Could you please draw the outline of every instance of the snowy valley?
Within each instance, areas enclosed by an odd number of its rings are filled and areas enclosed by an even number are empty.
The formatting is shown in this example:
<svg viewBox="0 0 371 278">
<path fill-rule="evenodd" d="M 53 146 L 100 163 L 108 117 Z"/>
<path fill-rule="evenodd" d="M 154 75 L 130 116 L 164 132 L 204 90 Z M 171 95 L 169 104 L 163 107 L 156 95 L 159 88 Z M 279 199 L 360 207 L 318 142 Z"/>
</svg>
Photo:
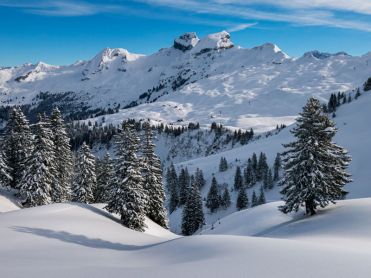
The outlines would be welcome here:
<svg viewBox="0 0 371 278">
<path fill-rule="evenodd" d="M 370 129 L 367 122 L 371 115 L 371 52 L 362 56 L 351 56 L 343 52 L 332 54 L 311 51 L 298 58 L 290 57 L 272 43 L 247 49 L 234 45 L 229 33 L 224 31 L 199 39 L 195 33 L 187 33 L 175 39 L 172 47 L 164 48 L 149 56 L 131 53 L 124 49 L 105 49 L 91 60 L 64 66 L 54 66 L 42 63 L 0 69 L 0 118 L 2 125 L 0 164 L 0 276 L 9 277 L 132 277 L 203 277 L 207 276 L 222 277 L 369 277 L 371 273 L 371 194 L 369 162 L 371 156 Z M 301 137 L 296 132 L 305 107 L 316 108 L 311 119 L 320 120 L 322 136 L 305 148 L 324 144 L 333 164 L 320 173 L 325 181 L 335 171 L 333 182 L 340 190 L 332 193 L 329 204 L 315 206 L 316 215 L 310 217 L 303 207 L 286 214 L 280 211 L 289 197 L 282 192 L 289 169 L 285 167 L 285 145 Z M 349 152 L 352 161 L 348 164 L 346 152 L 333 146 L 331 140 Z M 22 146 L 24 153 L 29 147 L 28 155 L 16 152 Z M 318 158 L 312 155 L 303 164 Z M 49 186 L 37 187 L 39 181 Z M 349 183 L 344 169 L 350 174 Z"/>
</svg>

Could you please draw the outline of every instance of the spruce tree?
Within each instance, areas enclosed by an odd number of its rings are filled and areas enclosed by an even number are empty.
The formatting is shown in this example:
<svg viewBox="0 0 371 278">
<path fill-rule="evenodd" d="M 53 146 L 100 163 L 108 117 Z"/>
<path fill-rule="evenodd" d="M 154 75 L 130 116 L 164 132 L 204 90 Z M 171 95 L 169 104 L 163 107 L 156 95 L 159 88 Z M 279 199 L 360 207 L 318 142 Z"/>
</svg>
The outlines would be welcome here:
<svg viewBox="0 0 371 278">
<path fill-rule="evenodd" d="M 182 215 L 182 233 L 185 235 L 192 235 L 203 226 L 204 222 L 204 216 L 202 206 L 202 202 L 201 197 L 198 186 L 193 183 L 190 187 L 187 196 L 188 196 L 187 201 L 184 207 Z"/>
<path fill-rule="evenodd" d="M 255 191 L 254 189 L 252 196 L 252 200 L 251 207 L 255 207 L 255 206 L 259 205 L 259 202 Z"/>
<path fill-rule="evenodd" d="M 257 176 L 258 166 L 258 162 L 256 153 L 253 153 L 251 160 L 251 163 L 253 171 L 255 177 Z"/>
<path fill-rule="evenodd" d="M 0 186 L 8 188 L 10 187 L 10 185 L 12 178 L 10 174 L 11 173 L 11 169 L 8 165 L 7 161 L 5 160 L 5 156 L 2 150 L 0 150 Z M 0 145 L 2 142 L 3 141 L 0 141 Z"/>
<path fill-rule="evenodd" d="M 107 152 L 103 158 L 103 159 L 97 161 L 96 166 L 96 177 L 97 183 L 96 188 L 94 192 L 94 199 L 96 203 L 106 203 L 110 199 L 112 188 L 115 186 L 113 185 L 115 176 L 113 162 L 108 152 Z"/>
<path fill-rule="evenodd" d="M 242 187 L 241 189 L 240 187 L 237 198 L 236 207 L 239 211 L 240 210 L 244 209 L 248 207 L 248 197 L 244 188 Z"/>
<path fill-rule="evenodd" d="M 76 202 L 85 203 L 94 203 L 94 197 L 93 193 L 96 187 L 96 177 L 95 162 L 95 158 L 90 149 L 88 145 L 84 142 L 77 154 L 75 166 L 75 174 L 74 181 L 72 185 L 72 201 Z"/>
<path fill-rule="evenodd" d="M 145 217 L 147 210 L 147 196 L 143 186 L 144 181 L 141 172 L 140 162 L 137 156 L 137 152 L 139 147 L 139 138 L 133 124 L 125 121 L 122 126 L 122 132 L 115 136 L 115 149 L 116 153 L 114 186 L 112 189 L 111 195 L 106 208 L 109 212 L 119 214 L 121 218 L 121 223 L 127 227 L 139 231 L 144 231 L 145 227 Z"/>
<path fill-rule="evenodd" d="M 279 172 L 280 174 L 280 170 L 282 166 L 281 157 L 280 153 L 277 153 L 274 163 L 274 175 L 273 179 L 274 181 L 278 181 L 280 177 Z"/>
<path fill-rule="evenodd" d="M 71 182 L 73 171 L 73 156 L 71 151 L 70 140 L 67 133 L 65 124 L 60 112 L 58 108 L 54 108 L 50 120 L 50 126 L 52 133 L 52 139 L 54 144 L 54 148 L 56 168 L 56 181 L 53 185 L 52 192 L 52 198 L 53 202 L 63 202 L 70 199 Z"/>
<path fill-rule="evenodd" d="M 198 185 L 200 189 L 204 187 L 206 183 L 206 182 L 204 178 L 203 171 L 201 169 L 197 168 L 196 170 L 195 177 L 195 181 Z"/>
<path fill-rule="evenodd" d="M 208 193 L 206 201 L 206 206 L 210 211 L 212 213 L 216 211 L 220 206 L 220 198 L 218 190 L 217 182 L 215 177 L 212 178 L 211 186 Z"/>
<path fill-rule="evenodd" d="M 187 168 L 182 168 L 178 178 L 179 192 L 179 205 L 184 205 L 186 202 L 188 197 L 187 195 L 189 190 L 190 184 L 190 177 Z"/>
<path fill-rule="evenodd" d="M 219 171 L 222 172 L 227 171 L 228 169 L 228 165 L 227 161 L 225 157 L 221 157 L 219 165 Z"/>
<path fill-rule="evenodd" d="M 258 181 L 263 181 L 267 173 L 268 169 L 269 168 L 267 163 L 267 159 L 266 155 L 262 152 L 261 151 L 259 158 L 258 164 L 257 167 L 257 172 L 256 176 Z"/>
<path fill-rule="evenodd" d="M 238 190 L 243 187 L 243 180 L 241 172 L 241 170 L 240 166 L 237 166 L 234 179 L 234 187 L 237 191 Z"/>
<path fill-rule="evenodd" d="M 8 122 L 5 128 L 4 148 L 5 160 L 6 161 L 10 171 L 10 175 L 11 179 L 10 186 L 16 189 L 20 189 L 20 181 L 22 177 L 25 170 L 25 163 L 28 159 L 32 152 L 33 148 L 33 136 L 30 129 L 28 122 L 22 111 L 19 107 L 14 107 L 10 112 Z"/>
<path fill-rule="evenodd" d="M 249 157 L 248 161 L 247 166 L 244 171 L 244 184 L 246 188 L 250 187 L 254 185 L 254 175 L 252 165 L 251 159 Z"/>
<path fill-rule="evenodd" d="M 346 171 L 348 164 L 351 160 L 345 149 L 333 143 L 332 139 L 336 133 L 335 125 L 323 111 L 318 99 L 310 98 L 304 108 L 297 121 L 297 126 L 292 131 L 297 140 L 293 142 L 285 145 L 286 150 L 283 155 L 284 168 L 285 172 L 282 182 L 283 188 L 281 192 L 286 205 L 281 206 L 280 210 L 285 213 L 298 210 L 301 205 L 305 204 L 307 214 L 313 215 L 318 205 L 322 208 L 335 201 L 342 198 L 347 193 L 342 189 L 346 183 L 350 182 L 349 175 Z"/>
<path fill-rule="evenodd" d="M 230 207 L 231 203 L 231 199 L 230 194 L 228 188 L 229 187 L 225 187 L 223 193 L 221 197 L 221 204 L 225 209 L 229 207 Z"/>
<path fill-rule="evenodd" d="M 266 203 L 266 201 L 263 187 L 261 185 L 260 189 L 260 193 L 258 199 L 258 205 L 261 205 Z"/>
<path fill-rule="evenodd" d="M 35 134 L 34 143 L 35 141 L 35 146 L 31 154 L 24 163 L 25 167 L 21 181 L 20 194 L 23 206 L 30 207 L 48 204 L 52 202 L 51 193 L 52 195 L 52 187 L 56 180 L 54 175 L 56 170 L 54 151 L 54 145 L 52 139 L 52 133 L 44 119 L 39 115 L 39 120 L 34 129 Z"/>
<path fill-rule="evenodd" d="M 167 213 L 164 204 L 165 198 L 164 185 L 163 187 L 161 161 L 155 153 L 155 146 L 153 143 L 153 133 L 150 125 L 147 121 L 143 126 L 145 131 L 143 143 L 142 147 L 143 159 L 142 158 L 143 164 L 144 188 L 146 192 L 148 198 L 147 211 L 147 215 L 150 219 L 164 228 L 168 228 L 167 219 Z"/>
<path fill-rule="evenodd" d="M 171 163 L 171 164 L 167 171 L 166 178 L 167 188 L 169 195 L 169 213 L 171 214 L 177 207 L 179 203 L 179 196 L 178 183 L 178 179 L 176 171 L 173 163 Z"/>
</svg>

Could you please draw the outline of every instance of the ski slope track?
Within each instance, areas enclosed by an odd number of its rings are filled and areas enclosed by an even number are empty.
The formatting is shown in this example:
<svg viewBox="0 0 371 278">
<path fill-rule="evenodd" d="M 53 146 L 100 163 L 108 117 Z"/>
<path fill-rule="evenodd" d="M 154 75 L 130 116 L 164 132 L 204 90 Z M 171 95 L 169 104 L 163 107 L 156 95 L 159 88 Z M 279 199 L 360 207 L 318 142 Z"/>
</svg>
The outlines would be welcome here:
<svg viewBox="0 0 371 278">
<path fill-rule="evenodd" d="M 98 207 L 82 204 L 71 203 L 51 205 L 0 213 L 0 269 L 3 277 L 116 277 L 122 275 L 129 277 L 204 277 L 209 274 L 215 277 L 308 277 L 368 277 L 371 270 L 369 259 L 371 255 L 371 240 L 370 236 L 371 222 L 367 220 L 371 209 L 371 199 L 358 199 L 347 201 L 341 201 L 337 207 L 330 207 L 320 212 L 318 216 L 306 218 L 301 211 L 295 215 L 283 216 L 277 210 L 278 203 L 267 204 L 256 208 L 235 213 L 223 219 L 210 231 L 205 230 L 202 236 L 180 237 L 166 231 L 147 220 L 147 225 L 152 226 L 144 234 L 125 228 Z"/>
<path fill-rule="evenodd" d="M 133 54 L 122 48 L 104 49 L 90 60 L 77 62 L 67 66 L 55 66 L 40 62 L 36 64 L 25 64 L 17 67 L 0 68 L 0 105 L 29 104 L 36 108 L 41 103 L 40 92 L 56 95 L 69 92 L 68 96 L 55 99 L 56 104 L 91 109 L 115 109 L 136 106 L 128 109 L 122 109 L 111 118 L 118 123 L 125 118 L 150 118 L 156 122 L 177 123 L 200 122 L 203 126 L 215 121 L 231 127 L 254 128 L 257 132 L 266 131 L 279 124 L 291 124 L 309 96 L 315 96 L 325 101 L 331 93 L 352 90 L 362 85 L 371 74 L 371 53 L 360 56 L 350 56 L 343 52 L 330 54 L 311 51 L 298 58 L 291 58 L 273 44 L 269 43 L 249 49 L 242 48 L 234 45 L 229 34 L 224 31 L 200 39 L 193 33 L 187 33 L 174 40 L 174 45 L 148 56 Z"/>
</svg>

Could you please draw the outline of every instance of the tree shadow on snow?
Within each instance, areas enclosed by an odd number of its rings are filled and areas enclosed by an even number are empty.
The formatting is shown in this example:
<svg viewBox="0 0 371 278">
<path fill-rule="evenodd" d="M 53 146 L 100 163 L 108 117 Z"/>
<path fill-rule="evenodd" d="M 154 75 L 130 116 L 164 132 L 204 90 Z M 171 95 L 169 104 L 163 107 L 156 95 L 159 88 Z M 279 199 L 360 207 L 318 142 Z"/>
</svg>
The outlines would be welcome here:
<svg viewBox="0 0 371 278">
<path fill-rule="evenodd" d="M 56 231 L 47 229 L 26 227 L 17 226 L 12 228 L 13 230 L 22 233 L 33 234 L 38 236 L 50 238 L 59 240 L 64 242 L 71 243 L 93 248 L 109 249 L 123 251 L 144 249 L 151 246 L 143 246 L 129 245 L 118 243 L 108 241 L 97 238 L 89 238 L 83 235 L 78 235 L 63 231 Z"/>
</svg>

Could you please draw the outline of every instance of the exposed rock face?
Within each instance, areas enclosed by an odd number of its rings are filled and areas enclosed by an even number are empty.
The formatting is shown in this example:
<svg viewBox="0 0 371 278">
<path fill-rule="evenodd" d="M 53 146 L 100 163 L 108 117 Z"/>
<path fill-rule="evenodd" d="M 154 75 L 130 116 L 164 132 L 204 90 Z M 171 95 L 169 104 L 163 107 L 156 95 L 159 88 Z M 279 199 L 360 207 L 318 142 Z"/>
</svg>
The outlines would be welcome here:
<svg viewBox="0 0 371 278">
<path fill-rule="evenodd" d="M 190 32 L 182 35 L 178 38 L 174 40 L 174 48 L 180 50 L 184 52 L 192 49 L 199 41 L 198 37 L 197 37 L 196 33 L 192 32 Z"/>
<path fill-rule="evenodd" d="M 232 41 L 230 39 L 230 35 L 227 31 L 223 31 L 218 33 L 208 35 L 206 38 L 201 39 L 198 43 L 194 48 L 194 51 L 198 53 L 203 53 L 212 50 L 228 49 L 233 47 L 234 45 Z"/>
</svg>

